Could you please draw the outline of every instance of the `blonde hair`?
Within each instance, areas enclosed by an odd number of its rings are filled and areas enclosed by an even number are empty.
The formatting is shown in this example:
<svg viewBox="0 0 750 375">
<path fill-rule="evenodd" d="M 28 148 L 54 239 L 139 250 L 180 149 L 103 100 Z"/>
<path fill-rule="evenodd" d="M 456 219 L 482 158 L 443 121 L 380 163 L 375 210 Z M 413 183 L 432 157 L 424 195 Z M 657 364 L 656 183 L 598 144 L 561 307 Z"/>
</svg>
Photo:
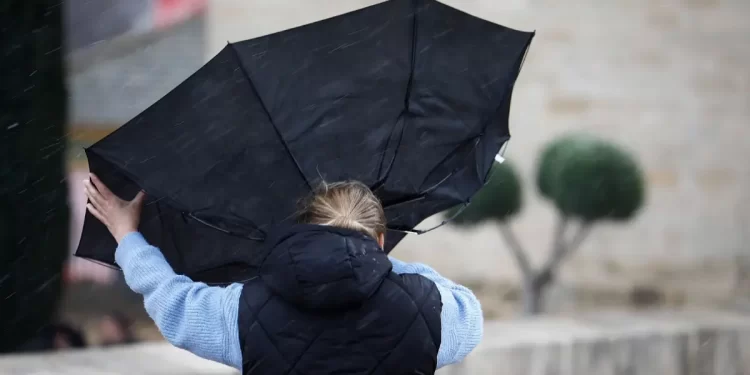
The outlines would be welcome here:
<svg viewBox="0 0 750 375">
<path fill-rule="evenodd" d="M 309 198 L 304 201 L 298 218 L 300 222 L 308 224 L 326 225 L 358 231 L 376 239 L 386 231 L 386 220 L 382 204 L 368 186 L 358 181 L 344 181 L 333 183 L 321 183 Z"/>
</svg>

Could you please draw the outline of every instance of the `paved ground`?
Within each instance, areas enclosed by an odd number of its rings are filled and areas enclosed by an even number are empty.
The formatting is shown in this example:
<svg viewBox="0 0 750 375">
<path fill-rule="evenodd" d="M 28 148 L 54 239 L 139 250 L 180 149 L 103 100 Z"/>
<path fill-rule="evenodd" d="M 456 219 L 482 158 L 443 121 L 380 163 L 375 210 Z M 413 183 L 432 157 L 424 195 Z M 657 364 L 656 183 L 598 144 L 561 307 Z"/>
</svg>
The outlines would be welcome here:
<svg viewBox="0 0 750 375">
<path fill-rule="evenodd" d="M 165 343 L 149 343 L 113 349 L 93 349 L 46 354 L 21 355 L 17 356 L 0 356 L 0 375 L 143 375 L 235 375 L 240 374 L 226 366 L 202 359 L 187 352 Z"/>
<path fill-rule="evenodd" d="M 696 311 L 690 312 L 662 311 L 646 313 L 605 312 L 567 317 L 562 316 L 500 321 L 486 321 L 484 341 L 464 363 L 441 369 L 438 375 L 475 375 L 488 374 L 521 375 L 750 375 L 750 316 L 718 311 Z M 106 350 L 98 349 L 60 353 L 0 357 L 0 375 L 42 374 L 76 375 L 191 375 L 238 375 L 233 369 L 200 358 L 164 343 L 151 343 Z"/>
</svg>

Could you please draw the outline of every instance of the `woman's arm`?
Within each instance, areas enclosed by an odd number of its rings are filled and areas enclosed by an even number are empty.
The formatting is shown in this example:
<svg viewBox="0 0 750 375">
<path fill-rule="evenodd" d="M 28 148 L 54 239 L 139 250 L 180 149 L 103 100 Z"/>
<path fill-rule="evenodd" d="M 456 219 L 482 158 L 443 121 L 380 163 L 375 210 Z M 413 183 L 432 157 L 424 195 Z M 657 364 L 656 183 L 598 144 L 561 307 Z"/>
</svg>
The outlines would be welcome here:
<svg viewBox="0 0 750 375">
<path fill-rule="evenodd" d="M 146 310 L 166 339 L 175 346 L 185 349 L 199 356 L 241 369 L 241 353 L 239 341 L 237 318 L 241 285 L 233 284 L 226 288 L 210 287 L 203 283 L 194 282 L 186 276 L 177 275 L 166 261 L 159 249 L 148 244 L 137 230 L 145 193 L 140 191 L 133 200 L 127 201 L 117 197 L 96 175 L 92 174 L 84 183 L 84 189 L 88 199 L 87 210 L 105 225 L 118 243 L 114 261 L 122 268 L 127 285 L 136 292 L 143 295 Z"/>
<path fill-rule="evenodd" d="M 242 363 L 237 320 L 239 299 L 242 288 L 242 284 L 233 284 L 225 288 L 209 286 L 203 283 L 194 282 L 186 276 L 176 274 L 166 261 L 159 249 L 148 244 L 140 233 L 132 232 L 122 238 L 115 254 L 116 263 L 122 268 L 127 285 L 134 291 L 144 296 L 145 309 L 168 342 L 175 346 L 189 351 L 201 357 L 222 363 L 241 370 Z"/>
<path fill-rule="evenodd" d="M 393 265 L 393 271 L 398 274 L 419 274 L 429 279 L 435 283 L 440 293 L 443 305 L 441 315 L 441 343 L 438 354 L 437 363 L 438 368 L 462 361 L 477 345 L 481 340 L 483 333 L 483 317 L 480 303 L 470 290 L 443 277 L 433 269 L 423 264 L 417 263 L 406 263 L 391 257 L 390 259 Z"/>
</svg>

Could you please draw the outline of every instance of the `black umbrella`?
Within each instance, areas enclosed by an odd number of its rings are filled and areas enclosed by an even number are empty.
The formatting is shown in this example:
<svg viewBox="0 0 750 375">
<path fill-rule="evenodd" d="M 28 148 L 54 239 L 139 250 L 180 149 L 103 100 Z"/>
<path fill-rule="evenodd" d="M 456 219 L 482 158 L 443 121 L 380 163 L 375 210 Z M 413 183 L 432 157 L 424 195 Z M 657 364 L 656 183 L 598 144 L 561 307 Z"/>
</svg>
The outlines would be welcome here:
<svg viewBox="0 0 750 375">
<path fill-rule="evenodd" d="M 160 248 L 175 271 L 205 282 L 224 283 L 253 277 L 263 253 L 262 244 L 266 231 L 276 224 L 292 220 L 298 203 L 321 178 L 330 181 L 357 179 L 369 185 L 383 201 L 389 223 L 387 252 L 427 217 L 466 202 L 484 183 L 496 154 L 509 138 L 508 121 L 512 90 L 533 35 L 491 23 L 432 0 L 392 0 L 343 15 L 274 34 L 229 45 L 177 88 L 119 129 L 85 151 L 91 168 L 117 195 L 130 200 L 140 188 L 148 193 L 140 228 L 149 241 Z M 76 255 L 114 265 L 115 243 L 104 226 L 88 213 Z"/>
</svg>

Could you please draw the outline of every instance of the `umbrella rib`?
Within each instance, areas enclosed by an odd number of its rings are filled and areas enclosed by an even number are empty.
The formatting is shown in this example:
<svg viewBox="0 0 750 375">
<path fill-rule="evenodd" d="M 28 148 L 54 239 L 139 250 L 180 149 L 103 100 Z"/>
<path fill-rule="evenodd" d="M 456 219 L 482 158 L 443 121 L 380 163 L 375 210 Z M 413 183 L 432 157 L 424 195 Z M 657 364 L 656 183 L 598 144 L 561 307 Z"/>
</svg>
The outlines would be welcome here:
<svg viewBox="0 0 750 375">
<path fill-rule="evenodd" d="M 371 190 L 375 191 L 383 186 L 392 169 L 398 154 L 403 138 L 406 120 L 402 118 L 402 123 L 400 131 L 398 133 L 398 139 L 396 142 L 394 149 L 393 156 L 390 161 L 387 168 L 385 169 L 385 173 L 383 173 L 383 164 L 385 160 L 386 154 L 389 148 L 387 143 L 385 149 L 383 152 L 383 157 L 381 161 L 378 174 L 379 178 L 377 182 L 371 186 Z M 394 137 L 394 131 L 391 132 L 391 137 Z M 392 129 L 395 130 L 399 126 L 397 125 Z M 388 143 L 392 143 L 391 142 L 390 138 Z"/>
<path fill-rule="evenodd" d="M 238 52 L 232 43 L 227 44 L 231 49 L 243 74 L 250 86 L 252 91 L 257 98 L 268 119 L 269 123 L 274 130 L 278 138 L 284 147 L 285 150 L 293 162 L 302 179 L 303 179 L 311 191 L 315 189 L 307 178 L 302 170 L 298 161 L 292 153 L 288 144 L 282 135 L 280 131 L 273 121 L 273 119 L 264 102 L 257 90 L 240 57 Z"/>
<path fill-rule="evenodd" d="M 414 77 L 414 73 L 416 61 L 416 49 L 418 29 L 417 18 L 417 11 L 416 0 L 411 0 L 412 10 L 412 33 L 411 48 L 410 69 L 404 101 L 404 109 L 401 113 L 410 113 L 410 100 Z M 384 184 L 392 170 L 399 152 L 403 138 L 403 135 L 407 125 L 407 116 L 403 116 L 403 122 L 394 153 L 383 178 L 382 183 Z"/>
<path fill-rule="evenodd" d="M 410 100 L 412 87 L 414 78 L 414 74 L 416 57 L 417 33 L 418 33 L 417 12 L 416 0 L 411 0 L 412 10 L 412 31 L 411 48 L 410 67 L 409 78 L 407 84 L 404 101 L 404 112 L 410 112 Z"/>
<path fill-rule="evenodd" d="M 407 116 L 403 115 L 410 113 L 410 100 L 414 77 L 414 73 L 416 60 L 416 49 L 418 29 L 417 18 L 417 9 L 416 0 L 411 0 L 412 10 L 412 31 L 411 46 L 410 69 L 405 91 L 404 104 L 404 108 L 401 113 L 403 120 L 398 140 L 396 143 L 394 152 L 389 164 L 384 174 L 382 172 L 384 159 L 380 162 L 379 174 L 383 176 L 370 188 L 374 190 L 378 189 L 384 185 L 394 166 L 403 139 L 403 135 L 406 127 Z M 385 150 L 384 152 L 384 157 L 385 159 Z"/>
<path fill-rule="evenodd" d="M 470 203 L 467 202 L 460 205 L 462 206 L 457 210 L 448 218 L 444 220 L 439 224 L 433 227 L 426 229 L 421 230 L 419 229 L 410 229 L 396 226 L 392 227 L 389 226 L 387 229 L 399 232 L 410 234 L 422 235 L 437 229 L 451 222 L 462 213 L 463 213 Z"/>
</svg>

